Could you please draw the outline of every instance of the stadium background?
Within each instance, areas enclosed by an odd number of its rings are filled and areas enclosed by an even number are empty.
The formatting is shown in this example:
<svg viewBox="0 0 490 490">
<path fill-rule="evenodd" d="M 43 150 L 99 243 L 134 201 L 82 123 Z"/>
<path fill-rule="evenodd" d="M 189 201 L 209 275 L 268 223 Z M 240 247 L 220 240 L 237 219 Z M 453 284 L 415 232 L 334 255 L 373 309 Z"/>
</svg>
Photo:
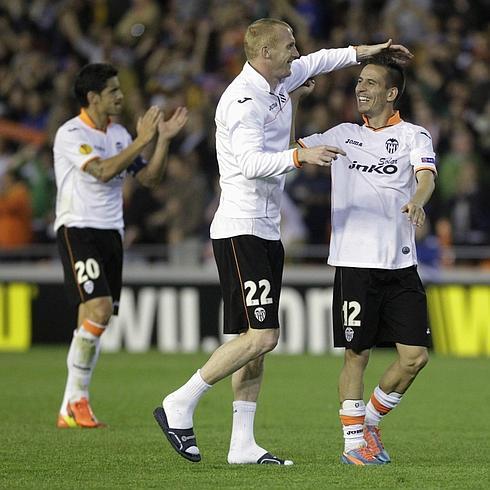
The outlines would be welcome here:
<svg viewBox="0 0 490 490">
<path fill-rule="evenodd" d="M 220 299 L 208 235 L 209 224 L 217 204 L 217 170 L 214 147 L 214 110 L 219 96 L 243 64 L 242 40 L 246 26 L 254 19 L 267 16 L 282 18 L 294 27 L 300 53 L 307 53 L 317 49 L 383 41 L 389 37 L 408 46 L 415 54 L 401 108 L 402 117 L 430 130 L 438 156 L 439 174 L 436 193 L 427 207 L 428 223 L 418 234 L 418 247 L 422 275 L 427 285 L 435 351 L 460 356 L 490 356 L 490 168 L 488 164 L 490 153 L 490 50 L 489 5 L 487 0 L 357 0 L 335 1 L 91 0 L 3 0 L 0 11 L 0 350 L 27 350 L 34 343 L 68 343 L 75 313 L 65 305 L 61 273 L 52 230 L 55 189 L 50 142 L 58 126 L 79 111 L 70 91 L 75 74 L 86 62 L 109 61 L 117 66 L 126 100 L 121 122 L 134 132 L 136 120 L 150 104 L 159 104 L 169 115 L 177 105 L 187 105 L 191 111 L 189 123 L 172 145 L 167 178 L 158 190 L 149 192 L 128 179 L 125 191 L 126 245 L 125 288 L 121 316 L 105 339 L 105 349 L 144 352 L 153 346 L 164 352 L 210 351 L 219 342 Z M 328 250 L 330 181 L 327 170 L 310 166 L 288 177 L 282 227 L 288 260 L 282 306 L 284 337 L 279 352 L 319 354 L 332 351 L 329 331 L 332 272 L 324 263 Z M 353 95 L 355 68 L 318 77 L 315 92 L 305 101 L 297 122 L 297 134 L 310 134 L 344 121 L 358 121 Z"/>
</svg>

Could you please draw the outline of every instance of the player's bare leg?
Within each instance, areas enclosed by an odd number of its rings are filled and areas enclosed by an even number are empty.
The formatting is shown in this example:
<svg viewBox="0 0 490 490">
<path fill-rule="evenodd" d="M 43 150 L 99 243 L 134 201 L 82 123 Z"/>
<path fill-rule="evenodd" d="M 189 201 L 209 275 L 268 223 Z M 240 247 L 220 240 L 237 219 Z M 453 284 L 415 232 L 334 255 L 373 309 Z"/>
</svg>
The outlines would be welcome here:
<svg viewBox="0 0 490 490">
<path fill-rule="evenodd" d="M 193 431 L 193 414 L 199 400 L 204 393 L 213 385 L 241 368 L 250 361 L 272 350 L 277 344 L 279 333 L 279 329 L 249 329 L 246 333 L 220 346 L 211 356 L 204 366 L 193 375 L 182 387 L 165 397 L 162 404 L 163 408 L 157 408 L 154 412 L 155 417 L 170 443 L 179 454 L 192 461 L 196 462 L 200 460 L 200 455 Z M 182 441 L 182 434 L 186 441 Z"/>
<path fill-rule="evenodd" d="M 425 347 L 396 344 L 398 354 L 398 358 L 390 365 L 381 378 L 379 385 L 374 390 L 366 407 L 365 428 L 365 437 L 369 446 L 378 459 L 389 462 L 390 458 L 383 445 L 379 425 L 383 417 L 396 407 L 400 402 L 404 394 L 420 371 L 428 363 L 428 351 Z"/>
<path fill-rule="evenodd" d="M 97 428 L 105 425 L 98 421 L 92 411 L 89 401 L 89 386 L 100 352 L 100 337 L 104 331 L 112 314 L 112 299 L 108 297 L 94 298 L 79 306 L 78 315 L 78 328 L 74 332 L 67 358 L 68 375 L 65 390 L 57 424 L 58 428 Z"/>
<path fill-rule="evenodd" d="M 264 356 L 262 355 L 246 364 L 232 375 L 232 386 L 234 394 L 233 411 L 233 422 L 230 446 L 227 461 L 231 464 L 276 464 L 291 465 L 293 461 L 283 460 L 272 455 L 256 443 L 254 435 L 254 419 L 256 411 L 256 404 L 260 390 L 263 376 L 264 364 Z"/>
<path fill-rule="evenodd" d="M 374 455 L 367 446 L 364 436 L 365 405 L 363 399 L 363 393 L 364 387 L 363 380 L 364 372 L 369 360 L 370 351 L 367 350 L 357 353 L 351 349 L 346 349 L 344 357 L 344 365 L 341 371 L 339 379 L 339 396 L 341 404 L 339 414 L 343 429 L 344 441 L 344 451 L 341 457 L 341 461 L 346 464 L 363 465 L 377 465 L 382 464 Z"/>
</svg>

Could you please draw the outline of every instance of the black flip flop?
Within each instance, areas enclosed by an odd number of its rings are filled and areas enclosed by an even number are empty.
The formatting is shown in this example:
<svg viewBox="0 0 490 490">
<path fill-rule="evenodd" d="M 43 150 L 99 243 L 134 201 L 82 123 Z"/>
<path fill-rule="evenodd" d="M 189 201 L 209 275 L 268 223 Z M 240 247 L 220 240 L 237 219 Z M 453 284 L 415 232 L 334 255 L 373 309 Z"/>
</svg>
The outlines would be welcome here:
<svg viewBox="0 0 490 490">
<path fill-rule="evenodd" d="M 191 462 L 197 462 L 201 461 L 201 454 L 193 454 L 185 451 L 190 447 L 195 446 L 197 447 L 196 437 L 193 431 L 193 428 L 187 429 L 173 429 L 169 427 L 166 415 L 163 407 L 157 407 L 153 412 L 154 417 L 170 443 L 177 453 Z"/>
<path fill-rule="evenodd" d="M 267 452 L 263 455 L 257 460 L 257 464 L 269 464 L 284 465 L 288 466 L 293 464 L 293 462 L 288 460 L 283 460 Z"/>
</svg>

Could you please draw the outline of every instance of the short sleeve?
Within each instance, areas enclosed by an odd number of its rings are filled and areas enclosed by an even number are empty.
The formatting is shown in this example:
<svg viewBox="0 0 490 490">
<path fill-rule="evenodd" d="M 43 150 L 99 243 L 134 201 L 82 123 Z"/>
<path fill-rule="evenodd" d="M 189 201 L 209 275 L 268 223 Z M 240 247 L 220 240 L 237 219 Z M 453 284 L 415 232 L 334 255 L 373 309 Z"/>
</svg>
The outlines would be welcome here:
<svg viewBox="0 0 490 490">
<path fill-rule="evenodd" d="M 410 151 L 410 162 L 413 167 L 415 172 L 422 170 L 430 170 L 437 175 L 436 158 L 432 143 L 432 139 L 429 132 L 425 129 L 421 127 L 417 127 L 412 139 Z"/>
<path fill-rule="evenodd" d="M 336 128 L 332 128 L 322 133 L 316 133 L 306 137 L 300 138 L 297 140 L 298 144 L 304 148 L 309 148 L 322 145 L 334 146 L 338 146 L 337 141 L 337 133 Z"/>
<path fill-rule="evenodd" d="M 96 159 L 101 158 L 101 156 L 90 141 L 85 131 L 76 126 L 68 126 L 61 127 L 56 136 L 54 146 L 54 151 L 58 153 L 66 160 L 78 168 L 83 170 L 84 166 L 90 161 Z"/>
</svg>

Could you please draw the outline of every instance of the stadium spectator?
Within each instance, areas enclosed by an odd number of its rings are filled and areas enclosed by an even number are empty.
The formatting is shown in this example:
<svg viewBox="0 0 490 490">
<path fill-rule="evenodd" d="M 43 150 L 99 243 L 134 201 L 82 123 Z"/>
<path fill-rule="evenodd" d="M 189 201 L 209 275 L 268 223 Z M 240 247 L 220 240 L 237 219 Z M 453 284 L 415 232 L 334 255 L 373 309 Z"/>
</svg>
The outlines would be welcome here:
<svg viewBox="0 0 490 490">
<path fill-rule="evenodd" d="M 418 121 L 431 132 L 437 152 L 442 159 L 449 150 L 453 134 L 462 127 L 473 134 L 475 152 L 483 163 L 490 157 L 490 104 L 488 97 L 490 82 L 490 41 L 488 35 L 488 6 L 486 0 L 440 2 L 432 0 L 350 0 L 346 2 L 319 2 L 307 0 L 283 0 L 279 1 L 239 0 L 228 2 L 214 0 L 156 1 L 104 0 L 95 2 L 87 0 L 18 0 L 0 3 L 0 118 L 0 135 L 9 139 L 12 146 L 22 146 L 25 141 L 4 122 L 20 121 L 27 117 L 32 93 L 39 94 L 47 117 L 43 137 L 51 142 L 57 128 L 77 110 L 69 91 L 75 75 L 84 63 L 96 61 L 112 62 L 120 68 L 120 82 L 134 111 L 125 110 L 120 117 L 122 123 L 134 134 L 137 120 L 147 105 L 160 104 L 170 113 L 174 107 L 183 104 L 208 116 L 213 113 L 220 95 L 242 66 L 241 42 L 246 26 L 255 18 L 280 15 L 297 30 L 300 49 L 312 52 L 326 44 L 333 46 L 374 42 L 387 38 L 385 18 L 393 19 L 413 42 L 410 46 L 416 54 L 415 62 L 407 71 L 409 86 L 401 108 L 406 117 Z M 299 133 L 308 134 L 347 120 L 356 121 L 358 117 L 352 95 L 352 71 L 344 70 L 318 79 L 315 92 L 305 103 L 297 122 Z M 206 119 L 203 143 L 200 148 L 201 167 L 210 185 L 217 176 L 215 166 L 207 156 L 214 154 L 214 126 Z M 160 13 L 127 23 L 130 37 L 117 35 L 117 30 L 126 14 L 141 9 Z M 442 204 L 436 195 L 427 211 L 434 232 L 441 218 Z M 489 187 L 485 181 L 482 185 L 484 194 Z M 400 4 L 407 15 L 401 15 Z M 422 22 L 417 21 L 423 11 Z"/>
<path fill-rule="evenodd" d="M 201 396 L 219 381 L 231 374 L 234 394 L 232 435 L 228 457 L 229 464 L 270 464 L 289 465 L 293 462 L 275 457 L 255 442 L 253 424 L 263 373 L 264 355 L 275 348 L 279 338 L 278 306 L 281 288 L 284 253 L 279 230 L 281 197 L 285 182 L 285 174 L 305 164 L 323 165 L 332 161 L 340 150 L 326 146 L 295 150 L 288 150 L 291 125 L 291 108 L 288 93 L 313 76 L 349 66 L 389 46 L 391 42 L 373 46 L 362 46 L 320 51 L 299 58 L 291 27 L 283 21 L 268 18 L 256 21 L 246 28 L 244 47 L 247 59 L 242 71 L 224 92 L 216 109 L 216 145 L 220 176 L 221 198 L 211 226 L 211 236 L 224 302 L 224 333 L 241 335 L 217 348 L 206 363 L 181 387 L 164 398 L 162 406 L 155 409 L 154 416 L 174 449 L 182 456 L 193 462 L 202 460 L 193 429 L 193 414 Z M 407 51 L 403 46 L 393 45 L 392 52 Z"/>
<path fill-rule="evenodd" d="M 27 186 L 17 177 L 13 171 L 9 170 L 0 175 L 0 248 L 5 249 L 11 249 L 21 247 L 29 244 L 32 240 L 32 211 L 30 195 Z"/>
<path fill-rule="evenodd" d="M 81 108 L 80 114 L 63 124 L 56 134 L 53 148 L 57 189 L 55 229 L 63 267 L 68 297 L 78 306 L 78 321 L 67 357 L 68 377 L 57 423 L 58 428 L 97 428 L 103 426 L 94 415 L 89 402 L 89 387 L 100 349 L 100 339 L 113 313 L 117 314 L 122 282 L 122 251 L 123 215 L 122 188 L 124 176 L 131 174 L 145 187 L 155 187 L 161 182 L 165 168 L 169 142 L 187 121 L 187 110 L 181 107 L 166 122 L 158 106 L 153 106 L 138 120 L 137 137 L 133 140 L 124 127 L 111 121 L 111 116 L 117 116 L 122 110 L 123 95 L 116 70 L 112 65 L 96 63 L 84 66 L 75 79 L 74 91 Z M 147 163 L 140 155 L 141 151 L 156 137 L 152 158 Z"/>
<path fill-rule="evenodd" d="M 418 373 L 428 362 L 429 333 L 425 292 L 416 268 L 415 226 L 421 227 L 425 220 L 424 207 L 432 195 L 436 171 L 432 139 L 426 129 L 403 121 L 395 108 L 404 90 L 405 80 L 402 68 L 390 53 L 381 53 L 367 61 L 358 78 L 355 91 L 359 111 L 365 121 L 363 126 L 349 123 L 341 124 L 322 133 L 299 139 L 296 147 L 309 148 L 318 145 L 337 145 L 346 151 L 332 164 L 332 234 L 328 263 L 336 267 L 333 297 L 334 345 L 345 348 L 344 363 L 339 379 L 340 415 L 344 438 L 344 451 L 341 457 L 342 463 L 356 465 L 377 465 L 389 463 L 390 458 L 382 443 L 378 425 L 383 417 L 396 407 Z M 372 346 L 387 344 L 396 344 L 398 358 L 383 374 L 367 405 L 363 401 L 363 378 Z M 305 88 L 294 95 L 296 105 L 300 94 L 310 90 Z"/>
</svg>

